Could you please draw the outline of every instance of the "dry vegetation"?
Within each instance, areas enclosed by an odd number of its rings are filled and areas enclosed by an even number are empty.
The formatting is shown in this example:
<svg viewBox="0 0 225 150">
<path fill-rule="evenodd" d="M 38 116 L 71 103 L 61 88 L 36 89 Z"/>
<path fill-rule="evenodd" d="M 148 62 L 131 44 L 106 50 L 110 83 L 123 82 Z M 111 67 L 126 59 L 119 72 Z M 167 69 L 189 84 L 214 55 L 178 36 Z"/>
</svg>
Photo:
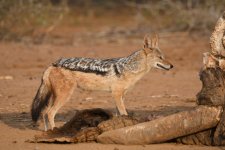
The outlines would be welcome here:
<svg viewBox="0 0 225 150">
<path fill-rule="evenodd" d="M 38 0 L 0 0 L 0 40 L 20 41 L 27 38 L 41 38 L 47 35 L 51 37 L 54 30 L 61 29 L 64 27 L 70 28 L 79 27 L 84 27 L 89 28 L 101 24 L 107 26 L 115 27 L 122 26 L 120 22 L 130 22 L 129 25 L 130 28 L 126 28 L 126 30 L 131 30 L 138 28 L 138 32 L 144 32 L 148 29 L 150 32 L 155 30 L 160 31 L 181 31 L 209 33 L 213 27 L 215 22 L 219 15 L 223 10 L 225 5 L 225 1 L 217 0 L 137 0 L 109 0 L 105 1 L 101 0 Z"/>
</svg>

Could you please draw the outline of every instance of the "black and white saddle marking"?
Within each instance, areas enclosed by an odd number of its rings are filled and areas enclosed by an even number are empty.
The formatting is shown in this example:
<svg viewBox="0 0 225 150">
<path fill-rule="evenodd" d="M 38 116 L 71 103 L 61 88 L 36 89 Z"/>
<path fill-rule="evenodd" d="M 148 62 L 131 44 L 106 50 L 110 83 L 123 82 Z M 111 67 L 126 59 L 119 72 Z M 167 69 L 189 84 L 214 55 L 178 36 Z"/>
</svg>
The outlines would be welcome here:
<svg viewBox="0 0 225 150">
<path fill-rule="evenodd" d="M 62 58 L 53 63 L 53 66 L 58 67 L 62 67 L 66 69 L 68 69 L 72 71 L 79 71 L 83 72 L 99 74 L 104 76 L 105 75 L 111 75 L 116 74 L 114 75 L 120 76 L 124 70 L 125 69 L 132 69 L 133 66 L 134 68 L 135 63 L 130 63 L 133 59 L 134 57 L 138 55 L 138 51 L 127 57 L 116 58 L 108 59 L 103 59 L 85 58 L 77 58 L 79 57 L 71 58 Z"/>
</svg>

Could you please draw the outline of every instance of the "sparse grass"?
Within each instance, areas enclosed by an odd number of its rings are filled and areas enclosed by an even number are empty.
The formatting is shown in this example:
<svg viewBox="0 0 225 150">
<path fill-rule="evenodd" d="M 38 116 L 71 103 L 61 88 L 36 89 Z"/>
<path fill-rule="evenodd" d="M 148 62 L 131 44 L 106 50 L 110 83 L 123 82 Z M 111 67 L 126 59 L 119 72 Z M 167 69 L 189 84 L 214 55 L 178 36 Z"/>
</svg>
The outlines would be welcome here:
<svg viewBox="0 0 225 150">
<path fill-rule="evenodd" d="M 52 31 L 55 27 L 66 26 L 72 27 L 79 26 L 87 26 L 93 24 L 97 25 L 99 20 L 107 20 L 105 26 L 114 24 L 112 23 L 116 21 L 116 16 L 123 16 L 124 20 L 120 23 L 128 21 L 131 22 L 135 25 L 139 25 L 157 30 L 177 31 L 200 32 L 209 33 L 212 29 L 218 17 L 225 8 L 225 1 L 217 0 L 150 0 L 125 0 L 121 1 L 117 0 L 89 0 L 85 1 L 79 0 L 8 0 L 0 0 L 0 40 L 12 40 L 20 41 L 20 39 L 27 36 L 31 37 L 37 34 L 47 34 Z"/>
<path fill-rule="evenodd" d="M 28 1 L 16 0 L 0 0 L 0 40 L 19 40 L 20 38 L 21 37 L 29 35 L 30 37 L 34 33 L 35 29 L 40 28 L 47 28 L 52 25 L 63 12 L 63 8 L 61 7 L 55 7 L 48 2 L 40 2 L 32 0 Z"/>
</svg>

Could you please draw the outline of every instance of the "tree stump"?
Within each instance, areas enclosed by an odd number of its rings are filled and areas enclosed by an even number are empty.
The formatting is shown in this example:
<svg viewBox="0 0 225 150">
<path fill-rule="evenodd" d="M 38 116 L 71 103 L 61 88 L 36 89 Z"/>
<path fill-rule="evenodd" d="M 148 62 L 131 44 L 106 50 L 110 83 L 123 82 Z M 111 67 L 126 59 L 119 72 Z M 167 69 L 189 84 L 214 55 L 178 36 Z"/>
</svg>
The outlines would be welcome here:
<svg viewBox="0 0 225 150">
<path fill-rule="evenodd" d="M 197 104 L 199 105 L 222 106 L 224 111 L 225 103 L 225 79 L 224 81 L 225 75 L 225 35 L 225 10 L 222 15 L 219 17 L 214 29 L 210 38 L 210 46 L 211 52 L 207 52 L 203 54 L 203 69 L 200 73 L 200 79 L 202 82 L 202 87 L 201 91 L 197 95 Z M 216 127 L 203 132 L 201 132 L 183 137 L 177 139 L 178 142 L 186 144 L 192 144 L 215 145 L 225 145 L 225 113 L 223 110 L 220 121 Z"/>
<path fill-rule="evenodd" d="M 197 94 L 197 104 L 200 105 L 220 106 L 224 106 L 225 102 L 225 73 L 222 69 L 218 68 L 207 68 L 200 72 L 200 79 L 202 82 L 202 87 L 201 91 Z"/>
<path fill-rule="evenodd" d="M 200 105 L 221 106 L 222 106 L 224 110 L 225 98 L 225 71 L 218 67 L 219 68 L 207 68 L 201 71 L 200 74 L 200 79 L 202 82 L 202 87 L 201 91 L 197 94 L 197 104 Z M 177 142 L 185 144 L 200 145 L 216 145 L 218 146 L 225 145 L 225 113 L 223 110 L 221 117 L 221 119 L 216 127 L 211 129 L 200 132 L 186 136 L 178 138 Z"/>
</svg>

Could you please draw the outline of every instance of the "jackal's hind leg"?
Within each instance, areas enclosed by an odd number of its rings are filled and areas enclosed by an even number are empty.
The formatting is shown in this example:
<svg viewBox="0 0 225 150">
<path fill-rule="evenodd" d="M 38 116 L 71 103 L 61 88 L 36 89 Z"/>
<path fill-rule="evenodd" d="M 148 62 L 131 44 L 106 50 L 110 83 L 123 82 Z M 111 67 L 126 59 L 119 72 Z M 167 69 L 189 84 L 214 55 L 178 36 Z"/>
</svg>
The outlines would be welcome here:
<svg viewBox="0 0 225 150">
<path fill-rule="evenodd" d="M 44 130 L 46 131 L 51 128 L 50 127 L 48 116 L 48 113 L 52 106 L 52 100 L 48 105 L 46 109 L 44 110 L 42 115 L 44 126 Z"/>
<path fill-rule="evenodd" d="M 49 122 L 47 114 L 43 114 L 43 119 L 44 125 L 44 129 L 46 132 L 49 128 Z"/>
<path fill-rule="evenodd" d="M 124 103 L 123 94 L 124 96 L 124 91 L 113 91 L 112 94 L 115 100 L 115 101 L 117 108 L 118 112 L 119 110 L 120 115 L 128 115 L 128 114 L 125 107 Z"/>
<path fill-rule="evenodd" d="M 76 82 L 69 80 L 65 79 L 61 79 L 61 82 L 58 81 L 58 83 L 52 83 L 55 88 L 53 88 L 52 104 L 48 112 L 47 111 L 47 116 L 50 126 L 50 127 L 52 130 L 55 126 L 54 119 L 57 112 L 70 98 L 74 90 L 76 83 Z"/>
<path fill-rule="evenodd" d="M 51 108 L 50 109 L 47 114 L 50 125 L 50 127 L 52 130 L 55 126 L 54 119 L 57 112 L 67 101 L 69 101 L 70 98 L 72 94 L 73 90 L 73 88 L 70 89 L 66 90 L 65 90 L 63 95 L 60 95 L 53 98 L 53 104 Z"/>
</svg>

